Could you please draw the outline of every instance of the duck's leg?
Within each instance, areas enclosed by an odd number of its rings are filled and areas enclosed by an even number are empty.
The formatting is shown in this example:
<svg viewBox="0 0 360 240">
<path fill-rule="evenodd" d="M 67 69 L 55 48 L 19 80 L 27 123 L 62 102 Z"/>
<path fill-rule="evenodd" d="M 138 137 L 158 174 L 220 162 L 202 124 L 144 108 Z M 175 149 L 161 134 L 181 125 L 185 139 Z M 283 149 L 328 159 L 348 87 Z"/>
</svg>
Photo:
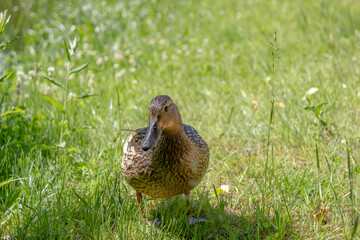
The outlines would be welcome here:
<svg viewBox="0 0 360 240">
<path fill-rule="evenodd" d="M 142 193 L 138 192 L 136 192 L 136 195 L 137 201 L 140 207 L 142 219 L 145 223 L 145 224 L 150 226 L 150 225 L 154 224 L 156 226 L 160 226 L 161 222 L 162 221 L 156 220 L 150 220 L 150 221 L 146 219 L 144 213 L 142 203 Z"/>
<path fill-rule="evenodd" d="M 139 192 L 137 192 L 136 195 L 137 201 L 140 207 L 141 213 L 144 218 L 144 213 L 142 203 L 142 194 Z"/>
<path fill-rule="evenodd" d="M 207 222 L 207 219 L 201 218 L 199 218 L 191 216 L 188 220 L 189 221 L 189 225 L 192 226 L 196 223 L 202 223 Z M 189 216 L 193 213 L 192 212 L 190 208 L 190 193 L 186 193 L 188 194 L 185 194 L 186 204 L 188 209 L 187 216 Z"/>
<path fill-rule="evenodd" d="M 187 215 L 189 216 L 191 214 L 190 203 L 190 193 L 186 193 L 185 196 L 187 208 L 188 210 Z"/>
</svg>

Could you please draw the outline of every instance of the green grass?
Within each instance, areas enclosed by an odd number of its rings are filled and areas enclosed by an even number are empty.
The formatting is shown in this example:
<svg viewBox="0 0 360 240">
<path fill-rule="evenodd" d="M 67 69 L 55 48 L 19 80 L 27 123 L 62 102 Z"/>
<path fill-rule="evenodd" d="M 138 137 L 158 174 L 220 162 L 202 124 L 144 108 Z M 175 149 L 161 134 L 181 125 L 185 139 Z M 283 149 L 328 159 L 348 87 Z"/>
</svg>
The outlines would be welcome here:
<svg viewBox="0 0 360 240">
<path fill-rule="evenodd" d="M 142 239 L 358 239 L 360 231 L 357 227 L 360 213 L 360 133 L 359 129 L 360 75 L 360 2 L 350 0 L 338 1 L 209 1 L 94 1 L 24 1 L 2 0 L 0 8 L 12 16 L 0 38 L 0 42 L 20 37 L 0 52 L 0 75 L 11 72 L 15 73 L 0 84 L 0 236 L 6 239 L 61 239 L 65 238 Z M 188 226 L 184 198 L 180 196 L 165 200 L 155 200 L 145 197 L 147 217 L 163 220 L 160 227 L 146 225 L 141 220 L 133 189 L 124 181 L 120 171 L 123 144 L 129 132 L 122 132 L 119 128 L 135 128 L 147 126 L 149 100 L 160 94 L 170 95 L 179 108 L 184 123 L 194 126 L 209 144 L 211 155 L 210 170 L 202 182 L 192 193 L 193 214 L 209 219 L 207 223 Z M 64 45 L 64 40 L 72 53 L 70 44 L 76 37 L 79 41 L 76 52 L 69 58 Z M 231 192 L 217 196 L 213 191 L 222 185 L 228 185 Z M 83 71 L 69 75 L 70 71 L 85 64 L 89 64 Z M 49 70 L 57 85 L 43 77 Z M 306 94 L 310 88 L 318 88 L 316 93 Z M 256 101 L 259 105 L 256 112 L 251 101 Z M 71 97 L 85 96 L 71 101 L 66 101 Z M 8 112 L 11 108 L 19 113 Z"/>
</svg>

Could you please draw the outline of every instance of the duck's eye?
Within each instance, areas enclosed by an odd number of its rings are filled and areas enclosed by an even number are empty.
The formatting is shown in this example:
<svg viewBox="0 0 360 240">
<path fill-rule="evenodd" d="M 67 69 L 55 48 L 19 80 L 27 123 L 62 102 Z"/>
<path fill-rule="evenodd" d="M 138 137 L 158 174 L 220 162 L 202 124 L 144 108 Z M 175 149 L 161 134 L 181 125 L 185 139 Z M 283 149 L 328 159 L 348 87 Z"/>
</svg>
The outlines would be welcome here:
<svg viewBox="0 0 360 240">
<path fill-rule="evenodd" d="M 168 111 L 168 107 L 167 105 L 164 109 L 165 113 L 166 112 Z"/>
</svg>

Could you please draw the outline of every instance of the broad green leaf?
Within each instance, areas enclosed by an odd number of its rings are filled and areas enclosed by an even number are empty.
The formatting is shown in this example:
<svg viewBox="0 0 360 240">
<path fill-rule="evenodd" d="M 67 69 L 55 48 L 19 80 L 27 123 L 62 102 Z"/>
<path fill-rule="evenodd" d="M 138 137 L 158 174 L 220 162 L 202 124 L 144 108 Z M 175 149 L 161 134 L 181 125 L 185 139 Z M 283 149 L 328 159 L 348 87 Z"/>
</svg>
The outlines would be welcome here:
<svg viewBox="0 0 360 240">
<path fill-rule="evenodd" d="M 11 77 L 14 73 L 15 72 L 10 72 L 8 73 L 7 73 L 1 76 L 0 79 L 0 84 L 5 80 Z"/>
<path fill-rule="evenodd" d="M 83 99 L 93 97 L 99 95 L 97 94 L 83 94 L 85 95 L 81 95 L 76 97 L 69 100 L 68 101 L 68 102 L 79 99 Z"/>
<path fill-rule="evenodd" d="M 75 168 L 82 169 L 87 169 L 88 167 L 88 163 L 81 162 L 77 162 L 73 164 Z"/>
<path fill-rule="evenodd" d="M 264 222 L 263 225 L 265 228 L 269 228 L 271 226 L 268 222 Z"/>
<path fill-rule="evenodd" d="M 58 108 L 62 111 L 64 111 L 63 107 L 57 102 L 50 97 L 46 95 L 43 95 L 43 98 L 47 100 L 52 104 Z"/>
<path fill-rule="evenodd" d="M 52 78 L 48 76 L 46 76 L 44 75 L 43 77 L 53 84 L 64 89 L 65 89 L 59 82 Z"/>
<path fill-rule="evenodd" d="M 320 121 L 321 126 L 326 127 L 328 123 L 320 119 L 319 121 Z"/>
<path fill-rule="evenodd" d="M 74 147 L 71 148 L 66 151 L 69 153 L 74 152 L 78 152 L 76 148 Z"/>
<path fill-rule="evenodd" d="M 89 64 L 85 64 L 81 66 L 74 69 L 70 71 L 69 75 L 74 74 L 72 73 L 77 73 L 85 69 L 88 65 Z"/>
<path fill-rule="evenodd" d="M 320 109 L 327 104 L 327 102 L 323 102 L 325 103 L 322 103 L 316 106 L 316 109 Z"/>
<path fill-rule="evenodd" d="M 308 106 L 304 108 L 305 110 L 310 111 L 314 111 L 314 107 L 312 106 Z"/>
<path fill-rule="evenodd" d="M 4 117 L 5 116 L 14 114 L 19 113 L 27 109 L 28 109 L 28 107 L 22 106 L 17 106 L 19 107 L 14 107 L 6 112 L 1 114 L 0 117 Z"/>
</svg>

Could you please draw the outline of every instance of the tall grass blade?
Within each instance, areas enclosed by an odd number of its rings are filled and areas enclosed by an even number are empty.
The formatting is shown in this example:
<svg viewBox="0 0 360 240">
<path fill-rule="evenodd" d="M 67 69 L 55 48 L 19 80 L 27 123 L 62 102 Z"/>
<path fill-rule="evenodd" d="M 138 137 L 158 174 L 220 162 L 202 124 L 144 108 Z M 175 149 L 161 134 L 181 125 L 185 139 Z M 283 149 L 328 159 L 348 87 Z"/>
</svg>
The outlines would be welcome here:
<svg viewBox="0 0 360 240">
<path fill-rule="evenodd" d="M 318 170 L 320 170 L 320 164 L 319 155 L 318 148 L 317 144 L 315 144 L 316 148 L 316 162 Z"/>
<path fill-rule="evenodd" d="M 353 190 L 353 178 L 351 168 L 351 161 L 350 152 L 349 148 L 348 141 L 346 141 L 347 149 L 347 165 L 348 169 L 349 185 L 349 195 L 351 203 L 352 209 L 352 218 L 354 218 L 355 212 L 354 214 L 355 207 L 354 207 Z"/>
<path fill-rule="evenodd" d="M 359 223 L 359 219 L 360 215 L 358 215 L 355 220 L 353 229 L 351 239 L 354 239 L 355 236 L 358 228 Z"/>
<path fill-rule="evenodd" d="M 88 65 L 87 63 L 83 65 L 72 70 L 71 69 L 69 75 L 71 75 L 71 74 L 80 72 L 85 69 Z"/>
<path fill-rule="evenodd" d="M 86 94 L 82 95 L 69 99 L 68 102 L 80 99 L 83 99 L 97 96 L 99 94 Z"/>
<path fill-rule="evenodd" d="M 0 183 L 0 187 L 1 187 L 9 183 L 14 179 L 12 178 L 9 179 L 5 181 Z"/>
<path fill-rule="evenodd" d="M 65 39 L 64 42 L 64 46 L 65 48 L 68 61 L 71 62 L 71 57 L 70 50 L 66 41 Z"/>
<path fill-rule="evenodd" d="M 0 45 L 0 49 L 2 50 L 6 49 L 7 45 L 8 45 L 14 41 L 20 38 L 19 36 L 18 36 L 14 38 L 5 42 L 2 42 Z"/>
<path fill-rule="evenodd" d="M 63 89 L 65 89 L 65 87 L 63 86 L 56 80 L 55 79 L 48 76 L 44 76 L 46 75 L 42 76 L 49 81 L 51 83 Z"/>
<path fill-rule="evenodd" d="M 47 95 L 43 95 L 43 98 L 50 102 L 51 104 L 58 108 L 62 111 L 64 111 L 64 108 L 57 102 Z"/>
</svg>

